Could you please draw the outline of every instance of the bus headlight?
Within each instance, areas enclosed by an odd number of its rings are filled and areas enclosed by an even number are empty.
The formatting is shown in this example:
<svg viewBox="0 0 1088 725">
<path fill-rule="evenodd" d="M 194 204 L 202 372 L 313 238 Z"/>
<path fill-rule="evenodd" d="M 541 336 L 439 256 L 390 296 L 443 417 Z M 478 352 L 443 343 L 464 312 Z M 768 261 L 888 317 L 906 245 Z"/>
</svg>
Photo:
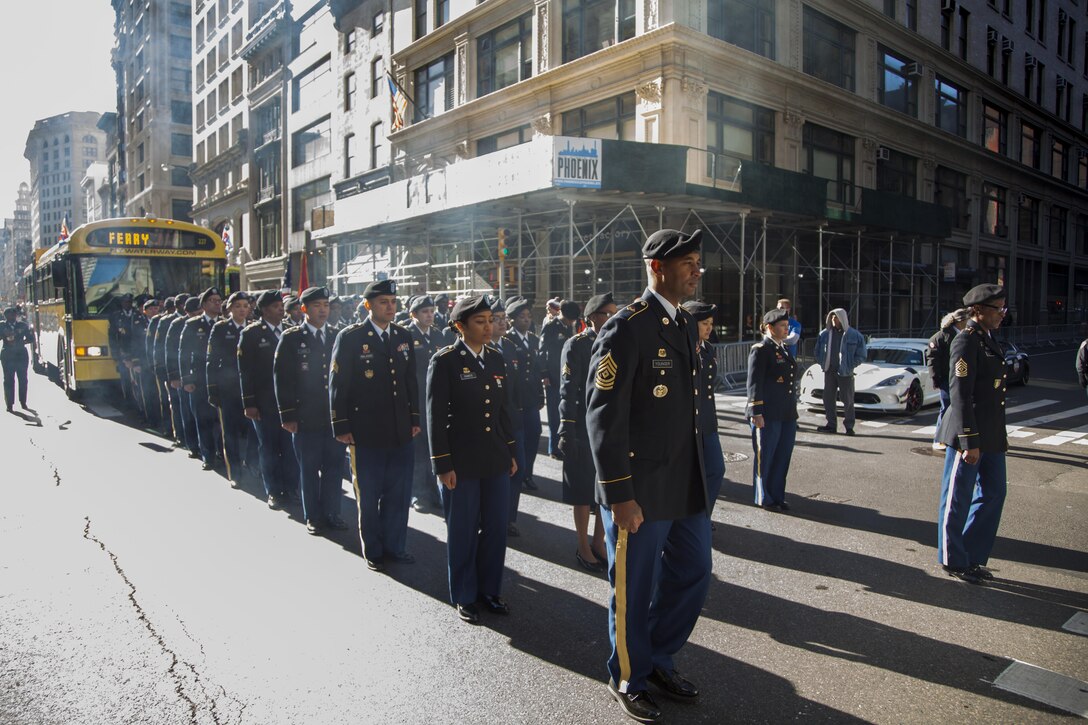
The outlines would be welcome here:
<svg viewBox="0 0 1088 725">
<path fill-rule="evenodd" d="M 108 350 L 106 347 L 94 346 L 76 346 L 75 351 L 76 357 L 103 357 L 107 355 Z"/>
</svg>

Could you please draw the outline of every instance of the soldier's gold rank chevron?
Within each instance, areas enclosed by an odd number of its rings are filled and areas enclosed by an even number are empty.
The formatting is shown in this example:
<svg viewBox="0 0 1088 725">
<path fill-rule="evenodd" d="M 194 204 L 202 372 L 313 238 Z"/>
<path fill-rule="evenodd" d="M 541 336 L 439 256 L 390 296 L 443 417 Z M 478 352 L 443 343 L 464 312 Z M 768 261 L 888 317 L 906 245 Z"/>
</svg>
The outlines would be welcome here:
<svg viewBox="0 0 1088 725">
<path fill-rule="evenodd" d="M 615 383 L 617 368 L 616 363 L 610 351 L 599 361 L 595 377 L 595 385 L 599 390 L 606 391 L 611 391 Z"/>
</svg>

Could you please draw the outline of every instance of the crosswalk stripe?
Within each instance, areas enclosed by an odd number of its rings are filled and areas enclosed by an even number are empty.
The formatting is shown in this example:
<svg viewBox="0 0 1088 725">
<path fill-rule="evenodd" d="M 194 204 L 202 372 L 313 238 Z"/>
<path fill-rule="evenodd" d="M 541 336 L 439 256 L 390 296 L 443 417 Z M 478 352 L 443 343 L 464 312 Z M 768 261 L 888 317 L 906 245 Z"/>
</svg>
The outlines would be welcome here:
<svg viewBox="0 0 1088 725">
<path fill-rule="evenodd" d="M 869 427 L 878 428 L 884 427 L 889 425 L 890 423 L 886 422 L 874 421 L 860 421 L 860 425 Z"/>
<path fill-rule="evenodd" d="M 1078 433 L 1073 431 L 1062 431 L 1058 433 L 1035 441 L 1035 445 L 1050 445 L 1054 446 L 1075 441 L 1086 434 L 1082 432 Z"/>
<path fill-rule="evenodd" d="M 1007 408 L 1005 412 L 1007 416 L 1012 413 L 1021 412 L 1058 403 L 1059 401 L 1055 400 L 1045 399 L 1044 400 L 1034 401 Z"/>
<path fill-rule="evenodd" d="M 929 425 L 931 426 L 926 426 L 913 431 L 912 433 L 915 434 L 933 436 L 936 432 L 936 425 Z"/>
<path fill-rule="evenodd" d="M 1023 428 L 1036 427 L 1058 420 L 1088 413 L 1088 406 L 1082 406 L 1076 408 L 1058 412 L 1019 422 L 1016 426 L 1007 426 L 1007 430 L 1010 434 Z"/>
</svg>

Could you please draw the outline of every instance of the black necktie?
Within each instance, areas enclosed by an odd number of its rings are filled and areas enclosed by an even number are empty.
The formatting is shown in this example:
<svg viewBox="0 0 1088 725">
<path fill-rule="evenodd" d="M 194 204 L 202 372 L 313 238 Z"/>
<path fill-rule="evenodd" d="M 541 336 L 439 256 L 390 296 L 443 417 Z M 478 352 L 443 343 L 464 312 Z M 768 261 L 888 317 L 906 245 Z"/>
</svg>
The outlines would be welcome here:
<svg viewBox="0 0 1088 725">
<path fill-rule="evenodd" d="M 383 344 L 388 345 L 389 339 L 388 331 L 383 331 L 380 336 L 383 343 Z"/>
<path fill-rule="evenodd" d="M 323 329 L 317 331 L 317 336 L 318 342 L 320 346 L 324 346 L 324 333 Z"/>
</svg>

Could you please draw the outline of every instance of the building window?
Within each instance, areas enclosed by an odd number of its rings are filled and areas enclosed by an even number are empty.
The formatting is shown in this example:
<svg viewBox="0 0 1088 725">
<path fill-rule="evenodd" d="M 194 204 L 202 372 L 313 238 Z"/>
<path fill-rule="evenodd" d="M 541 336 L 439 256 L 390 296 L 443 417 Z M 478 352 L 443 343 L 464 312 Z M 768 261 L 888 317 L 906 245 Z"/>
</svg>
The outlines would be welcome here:
<svg viewBox="0 0 1088 725">
<path fill-rule="evenodd" d="M 192 105 L 186 101 L 171 100 L 170 104 L 171 112 L 171 122 L 179 124 L 192 124 Z"/>
<path fill-rule="evenodd" d="M 375 98 L 379 96 L 383 87 L 384 73 L 383 60 L 382 56 L 377 56 L 371 63 L 370 86 L 370 98 Z"/>
<path fill-rule="evenodd" d="M 562 56 L 565 63 L 634 37 L 635 27 L 635 0 L 563 0 L 563 12 L 562 23 L 563 45 Z"/>
<path fill-rule="evenodd" d="M 952 11 L 942 11 L 940 17 L 940 44 L 942 48 L 949 51 L 951 50 L 952 24 L 954 15 Z"/>
<path fill-rule="evenodd" d="M 529 78 L 532 74 L 532 19 L 530 13 L 479 37 L 477 41 L 477 98 L 487 94 Z"/>
<path fill-rule="evenodd" d="M 311 221 L 311 216 L 314 209 L 321 207 L 332 201 L 332 195 L 329 176 L 301 185 L 292 190 L 292 210 L 293 214 L 292 231 L 297 232 L 304 231 L 307 222 Z"/>
<path fill-rule="evenodd" d="M 388 160 L 386 157 L 385 146 L 383 142 L 385 138 L 383 127 L 383 123 L 379 121 L 371 125 L 370 130 L 370 169 L 374 169 L 387 164 Z"/>
<path fill-rule="evenodd" d="M 509 131 L 479 139 L 476 143 L 476 156 L 482 156 L 500 150 L 528 142 L 532 137 L 531 127 L 526 125 Z"/>
<path fill-rule="evenodd" d="M 232 28 L 231 33 L 231 49 L 233 55 L 237 55 L 243 45 L 244 35 L 243 23 L 240 19 Z"/>
<path fill-rule="evenodd" d="M 970 13 L 967 9 L 960 7 L 959 11 L 960 21 L 958 41 L 958 51 L 960 59 L 967 60 L 968 48 L 968 21 Z"/>
<path fill-rule="evenodd" d="M 140 173 L 137 178 L 137 188 L 138 192 L 143 192 L 146 188 L 145 173 Z"/>
<path fill-rule="evenodd" d="M 635 94 L 631 92 L 591 104 L 562 114 L 562 135 L 569 136 L 619 140 L 634 140 L 636 103 Z"/>
<path fill-rule="evenodd" d="M 921 74 L 920 66 L 886 48 L 881 48 L 882 65 L 880 78 L 879 99 L 883 105 L 913 117 L 917 114 L 917 80 Z"/>
<path fill-rule="evenodd" d="M 292 111 L 297 112 L 303 107 L 318 108 L 321 103 L 332 91 L 332 79 L 330 59 L 326 57 L 317 63 L 299 74 L 293 81 L 294 89 Z"/>
<path fill-rule="evenodd" d="M 169 39 L 169 50 L 170 56 L 174 58 L 185 59 L 191 57 L 191 51 L 190 38 L 185 36 L 170 34 Z"/>
<path fill-rule="evenodd" d="M 1007 155 L 1007 112 L 983 100 L 982 136 L 980 142 L 988 150 L 999 155 Z"/>
<path fill-rule="evenodd" d="M 331 117 L 324 118 L 292 135 L 292 166 L 295 167 L 314 160 L 329 153 L 331 149 Z"/>
<path fill-rule="evenodd" d="M 1025 194 L 1020 194 L 1018 216 L 1018 242 L 1027 244 L 1038 245 L 1039 241 L 1038 231 L 1040 215 L 1040 201 Z"/>
<path fill-rule="evenodd" d="M 969 217 L 967 194 L 967 175 L 939 165 L 936 170 L 934 184 L 934 202 L 948 209 L 950 213 L 951 223 L 954 228 L 963 230 L 967 229 Z"/>
<path fill-rule="evenodd" d="M 766 57 L 773 59 L 775 52 L 775 0 L 710 0 L 708 4 L 708 35 Z"/>
<path fill-rule="evenodd" d="M 1048 243 L 1050 248 L 1059 251 L 1067 251 L 1067 233 L 1068 209 L 1054 204 L 1050 206 Z"/>
<path fill-rule="evenodd" d="M 136 153 L 136 164 L 143 164 L 145 161 L 145 147 L 143 143 L 137 144 Z"/>
<path fill-rule="evenodd" d="M 414 121 L 420 121 L 440 114 L 453 108 L 454 76 L 454 57 L 451 53 L 415 70 L 415 110 Z"/>
<path fill-rule="evenodd" d="M 1040 169 L 1040 152 L 1041 130 L 1025 122 L 1021 122 L 1020 162 L 1035 169 Z"/>
<path fill-rule="evenodd" d="M 1006 189 L 990 182 L 982 182 L 980 200 L 981 210 L 979 217 L 980 225 L 979 229 L 980 233 L 1002 237 L 1007 236 L 1006 217 Z"/>
<path fill-rule="evenodd" d="M 356 28 L 353 27 L 342 34 L 343 51 L 344 55 L 349 55 L 354 52 L 356 45 Z"/>
<path fill-rule="evenodd" d="M 372 16 L 371 33 L 371 37 L 376 37 L 382 33 L 384 25 L 384 12 L 379 11 Z"/>
<path fill-rule="evenodd" d="M 1025 0 L 1025 31 L 1029 34 L 1034 35 L 1035 31 L 1035 14 L 1036 16 L 1035 0 Z"/>
<path fill-rule="evenodd" d="M 935 94 L 936 98 L 935 125 L 948 132 L 966 138 L 966 92 L 951 82 L 939 76 L 935 80 Z"/>
<path fill-rule="evenodd" d="M 188 170 L 185 166 L 175 166 L 170 166 L 170 182 L 172 186 L 179 187 L 192 186 Z"/>
<path fill-rule="evenodd" d="M 238 67 L 231 73 L 231 97 L 232 103 L 240 100 L 243 94 L 244 76 L 242 67 Z"/>
<path fill-rule="evenodd" d="M 917 5 L 917 0 L 906 0 L 905 6 L 906 10 L 906 25 L 909 30 L 917 31 L 918 18 Z"/>
<path fill-rule="evenodd" d="M 707 151 L 713 154 L 720 154 L 739 159 L 774 165 L 775 128 L 773 111 L 711 91 L 707 99 Z M 714 166 L 708 170 L 708 175 L 726 178 L 726 174 L 732 176 L 732 165 L 717 163 L 718 159 L 708 159 L 708 165 Z"/>
<path fill-rule="evenodd" d="M 850 28 L 814 10 L 806 5 L 804 11 L 803 67 L 805 73 L 853 92 L 855 85 L 855 32 Z"/>
<path fill-rule="evenodd" d="M 1070 98 L 1072 94 L 1072 90 L 1069 86 L 1068 80 L 1058 74 L 1055 80 L 1055 114 L 1067 122 L 1069 121 L 1071 103 Z"/>
<path fill-rule="evenodd" d="M 854 205 L 854 154 L 855 138 L 818 125 L 806 123 L 803 128 L 803 172 L 828 180 L 827 191 L 828 201 L 847 205 Z"/>
<path fill-rule="evenodd" d="M 897 0 L 883 0 L 883 11 L 886 16 L 895 20 L 897 12 Z"/>
<path fill-rule="evenodd" d="M 427 10 L 428 4 L 427 0 L 414 0 L 414 39 L 422 38 L 427 32 Z"/>
<path fill-rule="evenodd" d="M 356 84 L 356 75 L 353 71 L 344 76 L 343 84 L 344 98 L 344 110 L 351 110 L 355 106 Z"/>
<path fill-rule="evenodd" d="M 1078 151 L 1078 162 L 1077 185 L 1083 189 L 1088 189 L 1088 151 L 1082 150 Z"/>
<path fill-rule="evenodd" d="M 171 133 L 171 155 L 177 156 L 192 157 L 192 138 L 191 134 L 179 133 Z"/>
<path fill-rule="evenodd" d="M 344 179 L 350 178 L 357 173 L 356 160 L 356 138 L 355 134 L 347 134 L 344 138 Z"/>
<path fill-rule="evenodd" d="M 992 77 L 996 77 L 997 67 L 996 63 L 997 55 L 997 30 L 991 26 L 987 26 L 986 59 L 986 73 Z"/>
<path fill-rule="evenodd" d="M 229 63 L 230 57 L 229 37 L 225 35 L 219 40 L 218 47 L 219 67 L 224 68 Z"/>
<path fill-rule="evenodd" d="M 877 190 L 901 195 L 911 198 L 915 198 L 917 185 L 917 159 L 892 149 L 887 149 L 887 159 L 879 161 L 877 167 Z"/>
<path fill-rule="evenodd" d="M 1051 176 L 1065 181 L 1068 177 L 1068 168 L 1069 144 L 1061 139 L 1052 138 L 1051 161 Z"/>
<path fill-rule="evenodd" d="M 230 99 L 230 94 L 229 79 L 225 78 L 220 84 L 218 89 L 219 101 L 219 111 L 224 113 L 229 109 Z"/>
<path fill-rule="evenodd" d="M 449 0 L 435 0 L 435 28 L 439 27 L 449 22 Z"/>
<path fill-rule="evenodd" d="M 309 48 L 317 45 L 324 32 L 320 22 L 325 16 L 319 9 L 308 17 L 304 18 L 299 25 L 297 35 L 295 41 L 295 57 L 297 57 Z"/>
<path fill-rule="evenodd" d="M 259 210 L 257 214 L 258 243 L 259 247 L 259 258 L 277 257 L 280 253 L 281 236 L 279 222 L 279 210 L 272 206 L 268 208 Z"/>
</svg>

